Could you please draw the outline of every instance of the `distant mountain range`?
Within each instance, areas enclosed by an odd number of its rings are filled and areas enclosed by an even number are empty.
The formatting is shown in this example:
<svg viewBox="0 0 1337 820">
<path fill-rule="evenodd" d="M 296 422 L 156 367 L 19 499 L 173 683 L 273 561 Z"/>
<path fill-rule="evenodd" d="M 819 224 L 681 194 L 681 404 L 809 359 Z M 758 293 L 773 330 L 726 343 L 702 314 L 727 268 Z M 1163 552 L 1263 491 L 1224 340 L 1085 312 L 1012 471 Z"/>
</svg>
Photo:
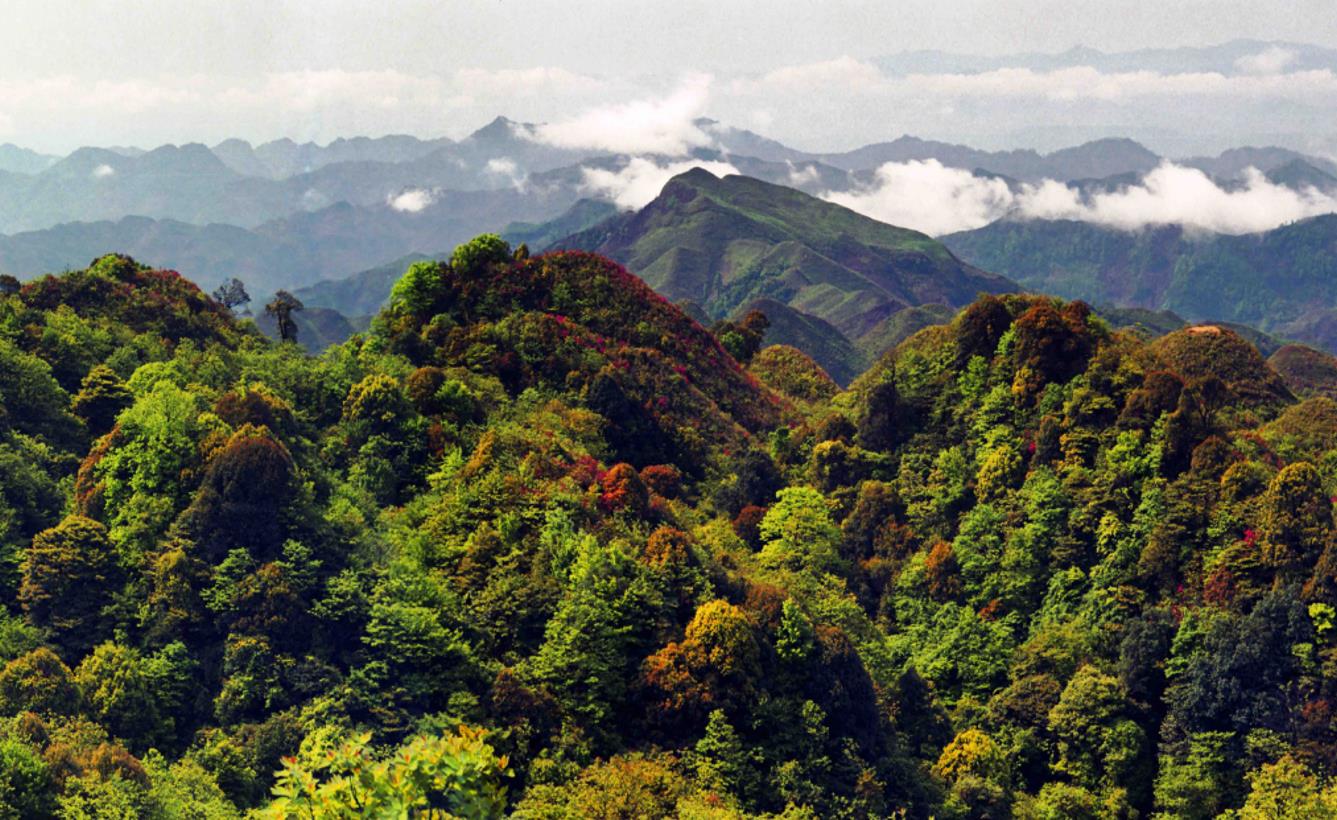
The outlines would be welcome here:
<svg viewBox="0 0 1337 820">
<path fill-rule="evenodd" d="M 181 270 L 208 288 L 233 275 L 244 280 L 254 293 L 296 288 L 325 279 L 338 279 L 410 253 L 447 248 L 519 218 L 540 221 L 561 213 L 579 197 L 575 191 L 560 188 L 526 193 L 511 190 L 444 192 L 418 212 L 403 211 L 387 206 L 355 206 L 343 202 L 312 212 L 302 212 L 249 229 L 225 224 L 194 225 L 175 220 L 126 217 L 115 221 L 77 222 L 42 230 L 0 237 L 0 269 L 23 277 L 85 266 L 92 259 L 112 250 L 128 253 L 155 265 Z"/>
<path fill-rule="evenodd" d="M 1131 139 L 1104 139 L 1046 153 L 1033 150 L 990 151 L 907 136 L 842 152 L 803 152 L 755 132 L 702 118 L 694 124 L 714 142 L 683 157 L 631 156 L 555 147 L 536 139 L 536 126 L 500 118 L 461 140 L 393 136 L 337 140 L 327 145 L 281 140 L 255 145 L 239 140 L 154 148 L 82 148 L 62 158 L 0 145 L 0 271 L 24 277 L 83 266 L 108 251 L 124 251 L 152 265 L 180 270 L 209 289 L 227 277 L 240 277 L 258 299 L 279 289 L 293 290 L 307 303 L 308 340 L 334 341 L 356 330 L 379 308 L 409 261 L 442 254 L 478 233 L 501 230 L 513 245 L 593 249 L 619 260 L 661 292 L 711 322 L 759 308 L 772 317 L 771 341 L 794 344 L 844 383 L 889 347 L 984 292 L 1028 288 L 1109 306 L 1167 311 L 1181 317 L 1248 324 L 1281 336 L 1337 350 L 1337 217 L 1321 218 L 1252 237 L 1205 237 L 1173 227 L 1129 233 L 1082 223 L 1000 222 L 938 243 L 924 235 L 874 221 L 819 198 L 830 193 L 866 188 L 882 164 L 930 161 L 1004 181 L 1013 188 L 1052 178 L 1088 194 L 1135 184 L 1166 159 Z M 1337 192 L 1337 162 L 1282 147 L 1246 147 L 1177 161 L 1206 173 L 1229 191 L 1240 187 L 1250 167 L 1291 189 Z M 1276 44 L 1242 43 L 1211 49 L 1139 54 L 1137 60 L 1223 68 Z M 1108 70 L 1126 58 L 1080 51 L 1034 59 L 1035 66 L 1098 62 Z M 1282 55 L 1292 67 L 1326 66 L 1333 53 L 1304 46 Z M 988 64 L 920 55 L 897 65 L 949 63 L 962 71 L 988 71 Z M 738 171 L 721 179 L 699 169 L 662 181 L 696 162 Z"/>
<path fill-rule="evenodd" d="M 59 161 L 59 157 L 41 154 L 9 143 L 0 145 L 0 175 L 9 174 L 37 174 Z"/>
<path fill-rule="evenodd" d="M 1337 215 L 1324 215 L 1259 234 L 1240 236 L 1194 235 L 1174 226 L 1130 232 L 1070 221 L 1001 221 L 973 231 L 944 236 L 944 243 L 965 260 L 1015 280 L 1030 290 L 1114 305 L 1172 311 L 1190 320 L 1234 321 L 1285 337 L 1337 350 Z"/>
<path fill-rule="evenodd" d="M 338 140 L 325 146 L 282 139 L 257 146 L 233 138 L 210 148 L 198 143 L 143 151 L 124 148 L 82 148 L 60 159 L 9 145 L 0 146 L 0 235 L 40 230 L 71 222 L 119 221 L 128 215 L 205 225 L 218 223 L 247 228 L 342 203 L 371 208 L 394 202 L 406 194 L 433 200 L 448 192 L 516 190 L 537 197 L 556 184 L 590 193 L 589 172 L 624 169 L 629 158 L 599 151 L 556 148 L 533 139 L 534 126 L 499 118 L 461 141 L 395 136 Z M 1020 182 L 1053 179 L 1065 182 L 1128 181 L 1153 169 L 1165 159 L 1130 139 L 1104 139 L 1045 154 L 1033 150 L 991 151 L 906 136 L 840 153 L 805 153 L 753 132 L 702 119 L 696 123 L 716 144 L 693 152 L 690 159 L 731 163 L 740 173 L 814 193 L 848 190 L 867 182 L 883 163 L 936 160 L 944 165 Z M 1273 175 L 1277 182 L 1299 188 L 1337 186 L 1337 162 L 1283 148 L 1245 148 L 1183 161 L 1225 182 L 1237 179 L 1248 166 Z M 684 158 L 646 157 L 661 166 Z M 519 212 L 508 215 L 507 222 L 529 218 Z"/>
</svg>

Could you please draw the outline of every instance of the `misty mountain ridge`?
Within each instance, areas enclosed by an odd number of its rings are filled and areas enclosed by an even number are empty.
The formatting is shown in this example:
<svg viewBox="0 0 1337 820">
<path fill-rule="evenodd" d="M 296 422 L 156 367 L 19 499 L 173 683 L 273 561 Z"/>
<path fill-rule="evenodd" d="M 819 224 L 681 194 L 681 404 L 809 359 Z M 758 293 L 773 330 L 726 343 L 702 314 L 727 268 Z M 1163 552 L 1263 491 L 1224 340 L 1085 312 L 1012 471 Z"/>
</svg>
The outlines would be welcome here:
<svg viewBox="0 0 1337 820">
<path fill-rule="evenodd" d="M 415 207 L 458 191 L 500 191 L 511 188 L 542 197 L 554 185 L 571 189 L 565 205 L 590 195 L 621 201 L 619 190 L 598 187 L 596 177 L 615 187 L 637 184 L 632 158 L 666 169 L 691 160 L 727 164 L 743 174 L 816 194 L 852 191 L 871 184 L 884 164 L 938 161 L 942 166 L 1005 179 L 1012 188 L 1049 179 L 1107 189 L 1154 170 L 1166 159 L 1127 137 L 1102 139 L 1048 153 L 1029 150 L 990 151 L 909 136 L 838 153 L 812 153 L 794 149 L 758 133 L 700 117 L 693 124 L 714 142 L 679 157 L 619 154 L 602 150 L 555 147 L 540 140 L 541 126 L 499 117 L 459 141 L 398 135 L 338 139 L 326 145 L 282 139 L 255 145 L 233 138 L 209 148 L 200 144 L 168 145 L 149 150 L 85 147 L 55 161 L 30 152 L 0 168 L 0 235 L 39 230 L 70 222 L 116 221 L 131 215 L 203 225 L 218 223 L 254 229 L 268 222 L 345 203 L 372 209 L 409 195 L 408 204 Z M 1330 190 L 1337 175 L 1337 162 L 1284 148 L 1235 148 L 1216 157 L 1189 158 L 1181 163 L 1202 170 L 1223 186 L 1238 181 L 1246 168 L 1254 167 L 1285 187 Z M 518 212 L 502 216 L 501 225 L 530 218 Z M 22 149 L 0 149 L 0 156 L 18 156 Z M 1317 171 L 1296 166 L 1280 174 L 1278 169 L 1299 162 Z"/>
</svg>

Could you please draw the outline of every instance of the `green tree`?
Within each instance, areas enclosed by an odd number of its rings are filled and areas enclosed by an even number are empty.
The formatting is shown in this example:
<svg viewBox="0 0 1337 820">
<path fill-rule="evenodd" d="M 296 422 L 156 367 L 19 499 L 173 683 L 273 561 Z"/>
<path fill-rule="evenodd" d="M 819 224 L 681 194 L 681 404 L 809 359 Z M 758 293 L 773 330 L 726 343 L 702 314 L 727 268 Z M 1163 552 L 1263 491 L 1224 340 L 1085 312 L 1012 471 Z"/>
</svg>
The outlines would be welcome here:
<svg viewBox="0 0 1337 820">
<path fill-rule="evenodd" d="M 452 254 L 451 266 L 457 275 L 464 277 L 478 276 L 487 266 L 504 264 L 512 260 L 512 253 L 509 245 L 496 234 L 482 234 L 457 247 Z"/>
<path fill-rule="evenodd" d="M 724 793 L 732 794 L 743 800 L 753 800 L 760 783 L 755 766 L 748 749 L 722 710 L 716 709 L 709 714 L 704 733 L 695 746 L 695 770 L 698 778 L 705 784 Z"/>
<path fill-rule="evenodd" d="M 1275 763 L 1266 764 L 1248 776 L 1249 792 L 1244 804 L 1239 810 L 1225 815 L 1235 820 L 1331 820 L 1337 817 L 1337 787 L 1323 782 L 1304 764 L 1287 754 Z"/>
<path fill-rule="evenodd" d="M 110 642 L 99 645 L 75 670 L 74 678 L 92 715 L 116 736 L 126 741 L 132 748 L 141 749 L 172 742 L 175 730 L 174 714 L 191 686 L 191 663 L 182 644 L 173 644 L 154 656 L 146 657 L 133 648 Z"/>
<path fill-rule="evenodd" d="M 41 715 L 73 715 L 81 705 L 80 693 L 75 685 L 71 671 L 57 655 L 46 647 L 40 647 L 10 661 L 0 670 L 0 715 L 13 715 L 26 710 Z"/>
<path fill-rule="evenodd" d="M 280 289 L 265 307 L 265 311 L 275 322 L 281 341 L 286 342 L 296 342 L 298 337 L 298 327 L 294 317 L 295 313 L 304 309 L 303 303 L 289 292 Z"/>
<path fill-rule="evenodd" d="M 55 785 L 48 766 L 35 749 L 15 739 L 0 737 L 0 818 L 7 820 L 22 820 L 52 816 L 55 805 Z"/>
<path fill-rule="evenodd" d="M 203 432 L 200 397 L 164 379 L 157 382 L 119 417 L 120 433 L 110 451 L 96 462 L 92 472 L 101 482 L 103 507 L 113 540 L 130 552 L 145 553 L 166 530 L 188 499 L 190 487 L 182 480 L 198 463 L 200 456 L 198 441 Z"/>
<path fill-rule="evenodd" d="M 447 270 L 444 263 L 428 260 L 413 263 L 391 289 L 390 301 L 392 305 L 401 306 L 411 314 L 419 316 L 429 316 L 443 292 Z"/>
<path fill-rule="evenodd" d="M 1129 784 L 1142 758 L 1146 742 L 1145 733 L 1128 715 L 1128 703 L 1115 678 L 1088 665 L 1080 668 L 1064 689 L 1059 701 L 1049 714 L 1049 729 L 1057 739 L 1058 759 L 1055 768 L 1072 776 L 1076 782 L 1094 791 Z"/>
<path fill-rule="evenodd" d="M 80 442 L 82 431 L 79 421 L 68 412 L 69 397 L 52 375 L 52 368 L 47 362 L 21 350 L 0 333 L 0 432 L 9 429 L 40 438 L 62 449 L 74 449 Z"/>
<path fill-rule="evenodd" d="M 775 504 L 770 507 L 760 525 L 760 535 L 765 545 L 761 554 L 762 561 L 770 565 L 821 572 L 835 569 L 839 562 L 838 549 L 842 534 L 832 519 L 826 500 L 817 490 L 806 487 L 790 487 L 779 491 Z"/>
<path fill-rule="evenodd" d="M 1269 486 L 1264 501 L 1264 515 L 1262 531 L 1262 555 L 1264 562 L 1291 579 L 1312 566 L 1320 553 L 1332 523 L 1331 505 L 1320 474 L 1312 465 L 1302 462 L 1287 466 L 1276 475 Z"/>
<path fill-rule="evenodd" d="M 506 802 L 507 759 L 496 755 L 481 731 L 462 725 L 455 734 L 443 737 L 418 736 L 384 757 L 376 755 L 369 746 L 370 734 L 339 740 L 320 733 L 308 740 L 299 756 L 285 760 L 274 788 L 275 799 L 260 814 L 273 818 L 352 818 L 357 817 L 502 818 Z"/>
<path fill-rule="evenodd" d="M 97 365 L 84 378 L 80 390 L 74 397 L 71 408 L 74 414 L 82 419 L 92 434 L 100 435 L 110 430 L 118 414 L 133 402 L 133 397 L 128 388 L 116 373 L 105 365 Z"/>
<path fill-rule="evenodd" d="M 1171 816 L 1188 820 L 1207 820 L 1214 817 L 1231 801 L 1234 783 L 1238 779 L 1237 765 L 1232 756 L 1234 732 L 1203 732 L 1192 735 L 1187 754 L 1183 756 L 1163 753 L 1161 757 L 1161 767 L 1155 782 L 1155 807 Z"/>
<path fill-rule="evenodd" d="M 72 655 L 80 655 L 98 642 L 110 626 L 101 614 L 119 591 L 122 574 L 106 529 L 100 523 L 81 516 L 71 516 L 55 527 L 38 534 L 34 539 L 24 563 L 19 599 L 28 617 L 33 624 L 51 631 L 59 645 Z"/>
</svg>

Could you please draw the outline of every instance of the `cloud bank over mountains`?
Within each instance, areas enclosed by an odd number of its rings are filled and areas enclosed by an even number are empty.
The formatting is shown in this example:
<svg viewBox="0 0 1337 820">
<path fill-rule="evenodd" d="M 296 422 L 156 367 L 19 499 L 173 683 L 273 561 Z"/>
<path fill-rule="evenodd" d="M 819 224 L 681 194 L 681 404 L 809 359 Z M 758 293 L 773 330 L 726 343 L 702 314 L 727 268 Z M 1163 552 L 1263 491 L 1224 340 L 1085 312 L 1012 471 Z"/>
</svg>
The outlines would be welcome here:
<svg viewBox="0 0 1337 820">
<path fill-rule="evenodd" d="M 673 80 L 609 79 L 557 67 L 495 70 L 469 69 L 441 75 L 352 70 L 281 72 L 241 80 L 194 76 L 84 84 L 53 78 L 30 83 L 0 78 L 0 122 L 60 120 L 71 105 L 85 118 L 119 107 L 147 126 L 159 115 L 178 114 L 193 139 L 204 138 L 216 119 L 220 129 L 270 114 L 344 135 L 399 129 L 437 135 L 481 110 L 493 116 L 499 106 L 542 112 L 525 124 L 502 118 L 456 146 L 444 139 L 414 155 L 420 161 L 342 177 L 340 170 L 308 179 L 311 210 L 343 199 L 411 215 L 426 211 L 455 190 L 506 189 L 517 198 L 580 192 L 634 210 L 653 200 L 668 179 L 695 166 L 717 175 L 749 173 L 802 188 L 880 220 L 938 235 L 981 227 L 1000 218 L 1078 220 L 1129 230 L 1175 222 L 1196 230 L 1237 234 L 1264 230 L 1337 209 L 1337 167 L 1321 159 L 1274 180 L 1240 162 L 1227 170 L 1198 162 L 1156 164 L 1157 155 L 1124 140 L 1089 148 L 1086 162 L 1051 163 L 1038 153 L 990 154 L 947 144 L 944 153 L 913 153 L 915 145 L 871 145 L 845 155 L 816 153 L 788 135 L 796 129 L 844 134 L 842 148 L 854 147 L 862 128 L 874 144 L 918 128 L 909 123 L 940 120 L 954 142 L 970 142 L 960 131 L 979 119 L 1046 121 L 1054 110 L 1082 119 L 1103 107 L 1124 113 L 1158 105 L 1207 134 L 1211 119 L 1265 108 L 1277 126 L 1318 109 L 1337 110 L 1337 51 L 1276 44 L 1238 45 L 1216 52 L 1205 50 L 1124 56 L 1089 51 L 975 60 L 928 53 L 881 61 L 849 57 L 785 66 L 746 76 L 687 73 Z M 248 175 L 282 153 L 297 174 L 317 168 L 300 159 L 313 147 L 288 144 L 264 153 L 244 144 L 221 147 L 229 169 Z M 82 173 L 107 189 L 109 202 L 138 177 L 119 155 L 104 151 Z M 165 151 L 159 165 L 178 155 L 212 159 L 203 145 Z M 1092 150 L 1122 166 L 1113 171 L 1088 161 Z M 1327 117 L 1311 137 L 1334 139 L 1334 125 Z M 720 124 L 710 117 L 765 132 L 765 137 Z M 1125 173 L 1101 182 L 1067 182 Z"/>
<path fill-rule="evenodd" d="M 70 75 L 0 79 L 0 138 L 53 152 L 77 147 L 66 142 L 96 120 L 101 143 L 148 145 L 239 136 L 259 142 L 281 136 L 322 141 L 352 134 L 409 133 L 460 137 L 501 111 L 516 120 L 543 123 L 533 135 L 554 145 L 592 147 L 635 153 L 673 153 L 709 142 L 690 122 L 701 114 L 760 131 L 807 150 L 840 150 L 906 133 L 993 148 L 1016 146 L 1051 148 L 1112 134 L 1131 136 L 1169 155 L 1215 152 L 1243 141 L 1337 154 L 1331 111 L 1337 108 L 1337 52 L 1288 44 L 1221 45 L 1209 60 L 1199 52 L 1112 55 L 1086 50 L 1062 54 L 988 59 L 926 53 L 883 58 L 847 56 L 779 65 L 754 73 L 605 76 L 554 65 L 499 69 L 467 68 L 438 73 L 392 69 L 334 69 L 275 71 L 246 75 L 169 74 L 89 81 Z"/>
<path fill-rule="evenodd" d="M 697 125 L 697 120 L 705 113 L 712 81 L 708 75 L 697 74 L 688 77 L 669 95 L 658 98 L 651 97 L 591 108 L 573 117 L 535 126 L 524 131 L 524 136 L 555 147 L 600 150 L 618 154 L 645 154 L 684 155 L 691 149 L 711 145 L 714 139 Z"/>
<path fill-rule="evenodd" d="M 1002 218 L 1083 221 L 1126 230 L 1177 223 L 1189 229 L 1213 233 L 1240 234 L 1266 231 L 1304 218 L 1337 211 L 1337 197 L 1311 187 L 1299 190 L 1269 182 L 1257 169 L 1248 169 L 1240 186 L 1224 187 L 1199 170 L 1166 162 L 1132 185 L 1088 192 L 1054 180 L 1023 184 L 1014 189 L 1001 179 L 981 176 L 931 160 L 923 162 L 886 163 L 877 170 L 873 184 L 857 190 L 825 193 L 824 198 L 881 221 L 937 235 L 978 228 Z"/>
</svg>

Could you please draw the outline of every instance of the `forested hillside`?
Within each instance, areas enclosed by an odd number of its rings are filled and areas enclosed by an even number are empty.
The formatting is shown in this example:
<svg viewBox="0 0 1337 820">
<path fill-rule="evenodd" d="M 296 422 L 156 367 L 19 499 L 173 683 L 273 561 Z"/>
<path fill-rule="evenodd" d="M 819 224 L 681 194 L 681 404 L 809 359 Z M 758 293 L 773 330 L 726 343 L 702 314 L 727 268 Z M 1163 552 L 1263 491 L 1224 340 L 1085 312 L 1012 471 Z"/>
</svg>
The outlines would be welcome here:
<svg viewBox="0 0 1337 820">
<path fill-rule="evenodd" d="M 803 352 L 767 343 L 760 313 L 719 324 L 712 334 L 611 260 L 576 250 L 538 255 L 483 235 L 442 261 L 413 263 L 368 331 L 313 358 L 293 343 L 274 344 L 178 275 L 110 255 L 77 272 L 0 286 L 0 816 L 177 818 L 402 816 L 558 818 L 1169 817 L 1313 817 L 1336 813 L 1337 698 L 1337 418 L 1332 361 L 1292 347 L 1268 360 L 1229 328 L 1193 326 L 1154 340 L 1112 329 L 1081 303 L 1024 295 L 983 296 L 946 323 L 919 329 L 843 390 Z"/>
</svg>

